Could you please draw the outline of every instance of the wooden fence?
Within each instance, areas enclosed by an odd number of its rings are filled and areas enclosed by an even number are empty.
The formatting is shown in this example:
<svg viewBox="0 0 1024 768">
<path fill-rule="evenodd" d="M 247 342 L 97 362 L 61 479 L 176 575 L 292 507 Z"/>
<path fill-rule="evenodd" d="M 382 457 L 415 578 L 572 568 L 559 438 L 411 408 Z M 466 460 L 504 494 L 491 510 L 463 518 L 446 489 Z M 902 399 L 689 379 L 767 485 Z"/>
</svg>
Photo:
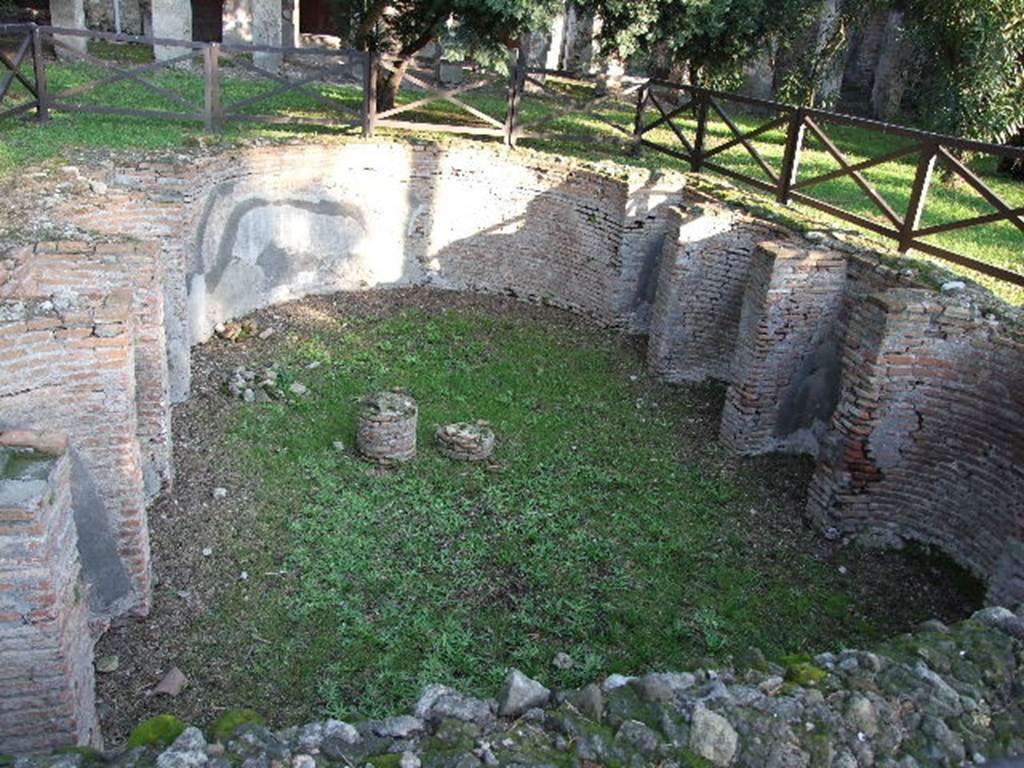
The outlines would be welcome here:
<svg viewBox="0 0 1024 768">
<path fill-rule="evenodd" d="M 0 52 L 0 119 L 35 110 L 38 121 L 46 123 L 52 111 L 81 112 L 200 122 L 213 133 L 234 122 L 309 124 L 350 129 L 370 138 L 378 128 L 405 131 L 457 133 L 502 139 L 509 147 L 530 139 L 613 141 L 617 151 L 649 149 L 686 162 L 695 173 L 709 170 L 773 195 L 781 203 L 799 202 L 892 241 L 901 252 L 918 251 L 1024 287 L 1024 275 L 927 242 L 925 238 L 1006 221 L 1024 235 L 1024 208 L 1007 203 L 961 159 L 968 153 L 1024 163 L 1024 149 L 949 137 L 860 118 L 647 78 L 608 84 L 595 77 L 531 67 L 527 50 L 520 49 L 508 77 L 485 71 L 472 61 L 448 64 L 459 71 L 463 82 L 446 84 L 427 62 L 403 62 L 392 56 L 362 51 L 192 42 L 24 24 L 0 26 L 0 37 L 13 41 L 13 56 Z M 922 227 L 933 175 L 939 166 L 974 190 L 993 210 L 985 214 Z M 865 171 L 893 162 L 914 162 L 916 169 L 905 210 L 898 210 L 865 175 Z M 46 46 L 68 59 L 81 61 L 105 73 L 94 81 L 55 91 L 48 88 Z M 136 85 L 172 104 L 170 109 L 112 106 L 81 98 L 103 87 L 124 82 Z M 851 160 L 830 133 L 836 127 L 855 128 L 905 143 L 871 158 Z M 141 63 L 110 62 L 89 52 L 85 40 L 161 47 L 162 59 Z M 814 188 L 838 180 L 850 180 L 877 213 L 875 217 L 847 210 L 814 194 Z M 203 103 L 194 103 L 180 93 L 146 78 L 154 73 L 185 68 L 202 73 Z M 269 90 L 231 101 L 224 94 L 225 64 L 271 86 Z M 298 93 L 313 100 L 324 114 L 305 116 L 260 110 L 278 96 Z M 401 71 L 407 101 L 381 111 L 376 107 L 379 77 Z M 809 135 L 838 166 L 832 172 L 802 177 L 801 162 Z M 465 97 L 481 88 L 504 93 L 503 114 L 490 114 Z M 771 162 L 755 143 L 781 133 L 785 138 L 781 157 Z M 447 121 L 414 119 L 416 113 L 439 102 L 455 110 Z M 721 163 L 723 154 L 741 148 L 752 165 L 752 173 Z M 312 88 L 318 84 L 349 86 L 358 97 L 352 103 Z M 574 134 L 564 124 L 570 117 L 583 118 L 605 131 Z M 712 121 L 728 130 L 728 138 L 713 145 L 710 139 Z M 261 61 L 262 56 L 290 62 L 286 75 Z M 15 81 L 23 88 L 22 100 L 5 108 Z M 741 128 L 736 114 L 759 121 L 754 128 Z M 316 62 L 302 69 L 295 62 Z"/>
</svg>

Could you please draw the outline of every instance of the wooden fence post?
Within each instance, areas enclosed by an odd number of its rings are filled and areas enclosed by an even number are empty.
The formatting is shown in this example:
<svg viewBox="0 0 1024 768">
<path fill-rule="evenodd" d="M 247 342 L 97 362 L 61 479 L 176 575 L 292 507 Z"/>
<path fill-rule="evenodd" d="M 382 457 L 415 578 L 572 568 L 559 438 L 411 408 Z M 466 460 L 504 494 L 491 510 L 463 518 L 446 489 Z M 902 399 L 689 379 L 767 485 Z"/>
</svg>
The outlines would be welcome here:
<svg viewBox="0 0 1024 768">
<path fill-rule="evenodd" d="M 523 38 L 520 42 L 515 66 L 512 75 L 508 95 L 504 141 L 507 147 L 515 148 L 518 140 L 518 123 L 520 104 L 525 88 L 528 72 L 529 60 L 528 40 Z"/>
<path fill-rule="evenodd" d="M 49 99 L 46 68 L 43 50 L 40 27 L 33 25 L 31 34 L 32 35 L 33 64 L 37 102 L 37 122 L 44 123 L 50 121 L 49 106 Z"/>
<path fill-rule="evenodd" d="M 377 118 L 377 87 L 380 64 L 379 54 L 375 51 L 366 51 L 365 56 L 362 119 L 362 138 L 370 138 L 374 137 Z"/>
<path fill-rule="evenodd" d="M 649 91 L 650 87 L 649 83 L 645 83 L 639 90 L 634 118 L 633 137 L 633 153 L 639 152 L 641 142 L 645 132 L 644 119 L 644 114 L 649 95 Z"/>
<path fill-rule="evenodd" d="M 779 186 L 777 196 L 778 202 L 787 206 L 791 201 L 792 187 L 796 182 L 798 175 L 806 128 L 806 116 L 805 109 L 801 106 L 792 113 L 788 131 L 783 160 L 782 171 L 779 178 Z"/>
<path fill-rule="evenodd" d="M 928 192 L 938 155 L 938 144 L 929 144 L 922 148 L 907 210 L 900 232 L 898 248 L 900 253 L 906 253 L 911 249 L 914 238 L 913 234 L 919 226 L 924 210 Z"/>
<path fill-rule="evenodd" d="M 693 92 L 696 109 L 696 131 L 691 162 L 691 170 L 697 174 L 702 170 L 704 159 L 709 108 L 709 94 L 701 88 L 695 88 Z"/>
<path fill-rule="evenodd" d="M 203 59 L 205 102 L 204 107 L 205 127 L 207 132 L 217 133 L 223 129 L 223 111 L 221 102 L 220 91 L 219 43 L 214 42 L 203 45 Z"/>
</svg>

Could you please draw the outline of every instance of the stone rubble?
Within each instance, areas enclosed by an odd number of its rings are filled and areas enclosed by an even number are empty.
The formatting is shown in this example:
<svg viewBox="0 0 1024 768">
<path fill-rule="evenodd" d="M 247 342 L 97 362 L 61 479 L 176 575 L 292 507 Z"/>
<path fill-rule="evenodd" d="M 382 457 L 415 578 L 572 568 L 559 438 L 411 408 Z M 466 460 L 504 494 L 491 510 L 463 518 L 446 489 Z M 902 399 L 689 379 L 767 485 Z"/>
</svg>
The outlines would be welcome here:
<svg viewBox="0 0 1024 768">
<path fill-rule="evenodd" d="M 503 717 L 518 717 L 535 708 L 542 707 L 548 703 L 552 692 L 540 683 L 529 678 L 517 669 L 513 669 L 508 675 L 498 700 L 498 714 Z"/>
<path fill-rule="evenodd" d="M 233 396 L 248 403 L 257 402 L 267 402 L 284 398 L 284 393 L 279 382 L 279 373 L 276 364 L 258 370 L 239 366 L 234 369 L 227 383 L 227 390 Z"/>
<path fill-rule="evenodd" d="M 752 653 L 752 668 L 647 674 L 641 677 L 611 676 L 602 683 L 553 694 L 540 683 L 513 669 L 496 701 L 472 698 L 443 685 L 428 686 L 412 714 L 351 724 L 332 720 L 274 731 L 253 723 L 242 724 L 225 743 L 209 743 L 198 728 L 187 728 L 170 747 L 105 754 L 77 753 L 17 759 L 13 768 L 202 768 L 481 768 L 485 766 L 611 766 L 678 768 L 716 766 L 798 768 L 811 766 L 900 768 L 999 765 L 996 760 L 1024 755 L 1024 614 L 991 607 L 950 628 L 935 620 L 872 651 L 846 650 L 776 665 Z"/>
<path fill-rule="evenodd" d="M 258 325 L 252 321 L 245 321 L 243 322 L 233 322 L 221 323 L 215 326 L 215 332 L 218 337 L 225 340 L 237 342 L 241 342 L 258 335 L 260 332 Z M 259 338 L 263 338 L 261 334 Z"/>
</svg>

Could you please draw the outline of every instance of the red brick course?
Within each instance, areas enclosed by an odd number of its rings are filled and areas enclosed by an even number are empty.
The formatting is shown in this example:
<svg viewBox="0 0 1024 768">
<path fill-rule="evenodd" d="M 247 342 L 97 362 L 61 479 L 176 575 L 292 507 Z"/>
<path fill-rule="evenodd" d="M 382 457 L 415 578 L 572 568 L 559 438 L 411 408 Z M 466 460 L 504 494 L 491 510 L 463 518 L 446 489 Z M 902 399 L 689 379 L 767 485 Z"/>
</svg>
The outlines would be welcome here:
<svg viewBox="0 0 1024 768">
<path fill-rule="evenodd" d="M 130 290 L 116 290 L 101 297 L 67 293 L 56 299 L 0 299 L 0 425 L 21 429 L 56 430 L 68 435 L 72 452 L 80 457 L 81 468 L 96 489 L 103 504 L 102 515 L 130 580 L 130 592 L 111 598 L 99 611 L 111 616 L 129 609 L 141 614 L 148 612 L 150 596 L 149 545 L 137 420 L 134 300 Z"/>
<path fill-rule="evenodd" d="M 30 493 L 15 492 L 14 484 L 26 485 L 26 481 L 6 477 L 0 467 L 0 657 L 5 661 L 0 667 L 0 752 L 18 755 L 77 745 L 102 746 L 94 703 L 92 649 L 86 586 L 80 577 L 76 530 L 71 509 L 71 463 L 64 445 L 55 444 L 54 437 L 24 432 L 0 434 L 0 452 L 49 452 L 57 448 L 60 453 L 32 456 L 45 473 Z"/>
<path fill-rule="evenodd" d="M 935 545 L 989 581 L 990 601 L 1012 603 L 1024 597 L 1024 343 L 966 307 L 940 299 L 930 292 L 902 290 L 872 296 L 857 304 L 849 320 L 844 349 L 842 392 L 809 494 L 809 512 L 820 527 L 846 533 L 863 534 L 884 544 L 909 539 Z"/>
</svg>

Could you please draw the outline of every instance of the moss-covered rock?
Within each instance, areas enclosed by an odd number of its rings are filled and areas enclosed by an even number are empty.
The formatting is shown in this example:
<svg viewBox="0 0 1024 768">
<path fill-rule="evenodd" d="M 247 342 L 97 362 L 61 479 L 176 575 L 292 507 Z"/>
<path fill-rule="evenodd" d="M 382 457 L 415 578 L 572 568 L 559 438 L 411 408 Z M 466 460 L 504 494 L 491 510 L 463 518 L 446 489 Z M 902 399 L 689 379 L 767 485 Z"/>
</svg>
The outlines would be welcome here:
<svg viewBox="0 0 1024 768">
<path fill-rule="evenodd" d="M 128 749 L 143 747 L 159 749 L 169 746 L 182 734 L 188 725 L 172 714 L 163 714 L 148 719 L 139 724 L 131 733 L 126 745 Z"/>
<path fill-rule="evenodd" d="M 100 764 L 104 762 L 103 754 L 98 750 L 89 746 L 73 746 L 62 748 L 55 750 L 55 754 L 70 754 L 82 756 L 82 764 L 85 766 L 91 766 Z M 4 765 L 2 759 L 0 759 L 0 766 Z"/>
<path fill-rule="evenodd" d="M 213 741 L 225 742 L 234 736 L 236 729 L 243 725 L 252 724 L 261 726 L 265 725 L 265 720 L 259 713 L 251 709 L 241 708 L 235 708 L 225 712 L 210 726 L 210 736 Z"/>
<path fill-rule="evenodd" d="M 401 754 L 395 753 L 390 753 L 373 756 L 367 759 L 367 763 L 371 765 L 375 768 L 399 768 L 401 761 Z"/>
<path fill-rule="evenodd" d="M 802 655 L 782 657 L 781 662 L 786 670 L 785 679 L 794 685 L 805 688 L 819 687 L 828 678 L 828 672 L 812 663 L 811 657 Z"/>
<path fill-rule="evenodd" d="M 470 754 L 476 745 L 476 738 L 481 734 L 478 726 L 451 718 L 446 718 L 439 725 L 434 735 L 427 738 L 422 745 L 422 763 L 425 768 L 439 768 L 457 760 L 461 755 Z"/>
</svg>

